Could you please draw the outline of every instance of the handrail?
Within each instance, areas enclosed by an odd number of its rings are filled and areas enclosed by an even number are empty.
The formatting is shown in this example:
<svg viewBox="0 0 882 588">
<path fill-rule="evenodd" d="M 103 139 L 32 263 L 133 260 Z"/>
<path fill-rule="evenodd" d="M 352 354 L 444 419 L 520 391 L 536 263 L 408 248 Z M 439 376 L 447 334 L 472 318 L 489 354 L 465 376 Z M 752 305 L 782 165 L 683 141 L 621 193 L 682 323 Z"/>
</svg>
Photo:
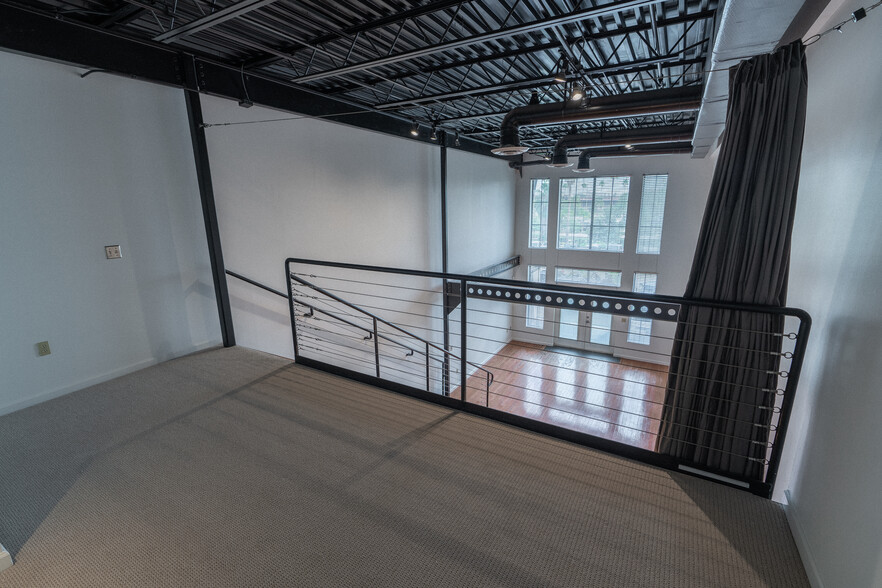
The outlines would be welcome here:
<svg viewBox="0 0 882 588">
<path fill-rule="evenodd" d="M 297 276 L 293 273 L 289 273 L 290 279 L 294 280 L 336 301 L 381 323 L 421 342 L 452 358 L 462 361 L 462 358 L 454 353 L 436 345 L 423 338 L 400 327 L 357 306 L 312 283 Z M 493 383 L 494 379 L 493 373 L 479 365 L 472 362 L 465 361 L 465 363 L 487 374 L 488 380 L 488 386 Z"/>
<path fill-rule="evenodd" d="M 373 331 L 366 327 L 339 316 L 331 312 L 314 306 L 302 301 L 295 299 L 297 303 L 309 309 L 313 312 L 318 312 L 326 315 L 338 321 L 368 333 L 368 335 L 373 336 Z M 262 289 L 287 299 L 287 295 L 270 287 L 230 270 L 225 270 L 225 273 L 231 276 Z M 377 334 L 378 338 L 383 339 L 399 346 L 407 350 L 411 353 L 417 353 L 427 356 L 425 352 L 417 350 L 401 342 L 381 334 Z M 443 361 L 442 359 L 432 357 L 437 361 Z"/>
<path fill-rule="evenodd" d="M 705 307 L 776 314 L 789 314 L 807 322 L 812 320 L 805 310 L 791 307 L 777 307 L 753 304 L 733 303 L 701 299 L 688 299 L 669 295 L 647 294 L 590 288 L 567 286 L 543 283 L 541 289 L 559 292 L 580 292 L 588 295 L 626 298 L 617 294 L 627 294 L 627 300 L 641 300 L 686 305 L 693 304 Z M 519 287 L 524 285 L 524 281 L 494 278 L 479 278 L 472 275 L 418 270 L 348 263 L 334 262 L 302 258 L 288 258 L 285 262 L 344 269 L 414 276 L 479 283 L 487 283 Z"/>
</svg>

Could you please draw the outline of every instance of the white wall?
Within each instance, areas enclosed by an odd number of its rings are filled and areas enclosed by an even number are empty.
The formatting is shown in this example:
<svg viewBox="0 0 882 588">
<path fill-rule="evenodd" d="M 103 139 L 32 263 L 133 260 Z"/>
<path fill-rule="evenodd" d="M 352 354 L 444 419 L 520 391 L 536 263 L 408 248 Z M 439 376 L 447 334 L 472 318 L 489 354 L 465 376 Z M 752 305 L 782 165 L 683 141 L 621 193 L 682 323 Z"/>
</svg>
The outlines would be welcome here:
<svg viewBox="0 0 882 588">
<path fill-rule="evenodd" d="M 882 469 L 879 458 L 882 440 L 880 383 L 882 379 L 882 251 L 882 110 L 879 106 L 882 72 L 877 57 L 882 51 L 882 11 L 874 10 L 863 21 L 845 26 L 841 35 L 830 35 L 806 49 L 809 67 L 807 125 L 794 230 L 788 304 L 806 309 L 813 316 L 814 324 L 779 477 L 778 492 L 789 487 L 792 501 L 788 515 L 814 585 L 855 588 L 882 586 Z M 820 24 L 823 29 L 841 21 L 865 2 L 850 1 Z"/>
<path fill-rule="evenodd" d="M 682 296 L 686 286 L 714 168 L 715 158 L 691 159 L 689 155 L 620 158 L 594 158 L 591 164 L 597 169 L 591 176 L 627 175 L 631 177 L 624 253 L 577 251 L 557 251 L 556 246 L 559 182 L 561 178 L 585 177 L 569 168 L 551 168 L 544 165 L 526 167 L 517 188 L 516 249 L 522 256 L 523 265 L 518 275 L 524 280 L 527 265 L 543 265 L 547 267 L 547 283 L 554 283 L 554 266 L 622 271 L 621 291 L 631 292 L 634 272 L 658 273 L 657 294 Z M 636 255 L 637 233 L 643 174 L 669 174 L 661 250 L 659 255 Z M 648 361 L 663 362 L 669 339 L 673 332 L 662 321 L 653 321 L 653 345 L 643 346 L 626 343 L 626 326 L 621 317 L 613 317 L 613 352 L 619 356 Z M 529 249 L 530 183 L 533 178 L 550 178 L 548 244 L 546 249 Z M 518 338 L 539 343 L 552 343 L 552 309 L 546 308 L 546 328 L 541 332 L 518 332 Z M 519 319 L 517 328 L 524 331 L 523 319 Z"/>
<path fill-rule="evenodd" d="M 0 414 L 220 342 L 218 320 L 183 95 L 181 91 L 102 74 L 79 78 L 82 70 L 7 53 L 0 53 L 0 279 Z M 105 260 L 104 245 L 121 244 L 123 259 Z M 52 354 L 38 358 L 34 345 L 48 339 Z"/>
<path fill-rule="evenodd" d="M 294 257 L 434 271 L 441 271 L 440 182 L 440 150 L 437 146 L 308 118 L 284 121 L 211 127 L 206 129 L 226 267 L 276 288 L 285 291 L 284 259 Z M 472 271 L 512 255 L 513 175 L 504 162 L 451 149 L 448 153 L 448 190 L 450 271 Z M 288 357 L 294 356 L 286 301 L 230 278 L 231 301 L 238 344 Z M 425 311 L 426 296 L 412 298 L 360 284 L 358 294 L 346 294 L 346 299 L 377 305 L 369 293 L 404 297 L 399 303 L 385 302 L 393 310 L 382 315 L 394 321 L 439 330 L 440 320 L 421 319 L 404 313 Z M 242 109 L 232 101 L 204 98 L 204 117 L 209 124 L 287 118 L 293 116 L 257 107 Z M 434 302 L 440 303 L 440 282 L 424 280 L 405 284 L 435 290 Z M 418 333 L 440 342 L 438 332 L 422 330 Z M 373 350 L 365 348 L 364 357 L 372 356 Z M 378 277 L 364 275 L 365 282 Z"/>
</svg>

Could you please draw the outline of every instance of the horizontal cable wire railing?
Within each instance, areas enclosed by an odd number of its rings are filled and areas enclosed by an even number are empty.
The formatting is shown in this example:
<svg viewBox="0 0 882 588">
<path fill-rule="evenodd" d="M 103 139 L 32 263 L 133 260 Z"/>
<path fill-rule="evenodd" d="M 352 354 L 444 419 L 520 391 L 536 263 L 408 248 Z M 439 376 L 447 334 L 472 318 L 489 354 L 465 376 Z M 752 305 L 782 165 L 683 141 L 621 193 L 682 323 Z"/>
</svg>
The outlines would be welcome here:
<svg viewBox="0 0 882 588">
<path fill-rule="evenodd" d="M 767 496 L 774 482 L 811 319 L 799 309 L 756 307 L 558 284 L 295 259 L 286 262 L 296 361 L 481 414 L 671 468 L 695 468 Z M 518 265 L 516 258 L 490 267 L 509 272 Z M 739 471 L 731 463 L 753 462 L 759 469 Z M 674 458 L 665 447 L 673 444 L 680 450 Z"/>
</svg>

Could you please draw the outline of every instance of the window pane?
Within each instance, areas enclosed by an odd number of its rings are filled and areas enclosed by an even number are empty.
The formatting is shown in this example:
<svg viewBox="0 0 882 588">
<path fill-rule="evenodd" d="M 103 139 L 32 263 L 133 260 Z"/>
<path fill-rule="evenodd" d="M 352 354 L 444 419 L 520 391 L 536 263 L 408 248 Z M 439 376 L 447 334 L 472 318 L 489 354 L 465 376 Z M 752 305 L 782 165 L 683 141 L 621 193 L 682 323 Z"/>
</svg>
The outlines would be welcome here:
<svg viewBox="0 0 882 588">
<path fill-rule="evenodd" d="M 651 341 L 652 319 L 637 317 L 630 317 L 629 322 L 627 341 L 630 343 L 649 345 Z M 632 291 L 636 293 L 641 293 L 654 294 L 656 290 L 657 278 L 657 274 L 653 273 L 645 273 L 635 272 Z"/>
<path fill-rule="evenodd" d="M 566 178 L 560 180 L 560 198 L 558 230 L 558 249 L 566 249 L 620 252 L 624 250 L 624 236 L 627 217 L 627 205 L 630 180 L 628 176 L 581 178 Z"/>
<path fill-rule="evenodd" d="M 578 336 L 579 311 L 571 309 L 560 309 L 560 319 L 559 334 L 560 338 L 572 340 L 576 340 Z"/>
<path fill-rule="evenodd" d="M 644 176 L 638 231 L 637 254 L 659 254 L 660 250 L 668 176 L 667 174 Z"/>
<path fill-rule="evenodd" d="M 534 179 L 531 181 L 530 226 L 530 248 L 543 248 L 547 247 L 547 227 L 548 205 L 550 179 Z"/>
<path fill-rule="evenodd" d="M 615 271 L 595 270 L 555 267 L 555 281 L 562 283 L 570 283 L 596 286 L 619 287 L 621 284 L 621 271 Z"/>
<path fill-rule="evenodd" d="M 606 345 L 610 345 L 610 337 L 612 321 L 612 314 L 593 312 L 590 335 L 590 342 L 594 344 Z"/>
<path fill-rule="evenodd" d="M 528 305 L 526 311 L 526 317 L 525 326 L 529 328 L 542 329 L 544 326 L 544 320 L 545 308 L 542 306 L 532 305 Z M 528 265 L 528 281 L 532 282 L 545 283 L 546 279 L 546 266 Z"/>
</svg>

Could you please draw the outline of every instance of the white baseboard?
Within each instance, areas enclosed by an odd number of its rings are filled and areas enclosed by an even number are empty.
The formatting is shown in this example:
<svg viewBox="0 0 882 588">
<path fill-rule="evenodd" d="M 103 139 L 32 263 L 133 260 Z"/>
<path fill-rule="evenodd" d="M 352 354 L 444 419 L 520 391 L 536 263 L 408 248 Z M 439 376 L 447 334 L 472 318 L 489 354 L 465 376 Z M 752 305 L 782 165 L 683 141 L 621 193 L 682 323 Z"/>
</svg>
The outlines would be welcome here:
<svg viewBox="0 0 882 588">
<path fill-rule="evenodd" d="M 185 352 L 168 358 L 151 358 L 144 360 L 94 376 L 90 378 L 52 390 L 44 392 L 0 406 L 0 416 L 14 412 L 76 391 L 94 385 L 143 369 L 174 358 L 205 350 L 219 345 L 220 341 L 207 341 L 193 346 Z"/>
<path fill-rule="evenodd" d="M 12 566 L 13 564 L 12 558 L 9 552 L 0 543 L 0 572 Z"/>
<path fill-rule="evenodd" d="M 784 494 L 788 503 L 784 506 L 787 519 L 804 567 L 811 585 L 814 588 L 825 588 L 815 564 L 813 556 L 801 524 L 797 508 L 793 501 L 789 490 L 785 490 Z"/>
</svg>

